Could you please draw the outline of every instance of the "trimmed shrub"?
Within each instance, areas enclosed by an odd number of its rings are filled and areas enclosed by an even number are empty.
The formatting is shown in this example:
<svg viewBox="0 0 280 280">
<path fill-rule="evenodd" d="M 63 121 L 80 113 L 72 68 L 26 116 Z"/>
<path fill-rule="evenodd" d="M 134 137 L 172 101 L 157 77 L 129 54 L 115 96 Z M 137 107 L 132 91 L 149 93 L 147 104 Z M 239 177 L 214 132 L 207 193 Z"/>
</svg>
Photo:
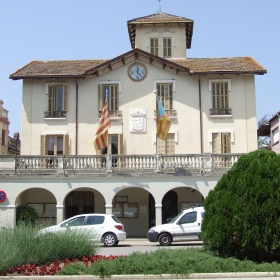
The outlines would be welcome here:
<svg viewBox="0 0 280 280">
<path fill-rule="evenodd" d="M 22 205 L 18 205 L 16 209 L 16 224 L 22 223 L 34 225 L 39 219 L 39 216 L 35 209 L 31 206 Z"/>
<path fill-rule="evenodd" d="M 280 156 L 271 151 L 261 150 L 257 150 L 246 155 L 242 155 L 229 171 L 219 180 L 214 190 L 210 191 L 204 202 L 205 212 L 205 217 L 202 224 L 202 235 L 204 248 L 217 254 L 226 257 L 236 257 L 240 259 L 246 259 L 259 262 L 268 261 L 279 261 L 280 257 Z"/>
</svg>

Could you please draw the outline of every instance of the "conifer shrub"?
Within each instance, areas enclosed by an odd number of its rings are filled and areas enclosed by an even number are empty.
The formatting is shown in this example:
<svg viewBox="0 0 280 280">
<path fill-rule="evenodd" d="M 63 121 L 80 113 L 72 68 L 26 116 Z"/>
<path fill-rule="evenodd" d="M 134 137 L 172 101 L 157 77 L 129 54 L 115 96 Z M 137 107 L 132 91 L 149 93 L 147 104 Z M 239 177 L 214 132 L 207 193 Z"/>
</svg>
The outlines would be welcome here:
<svg viewBox="0 0 280 280">
<path fill-rule="evenodd" d="M 23 223 L 33 225 L 39 220 L 39 216 L 34 207 L 25 205 L 18 205 L 16 208 L 16 224 Z"/>
<path fill-rule="evenodd" d="M 205 217 L 202 224 L 202 235 L 204 248 L 218 255 L 225 257 L 236 257 L 240 259 L 246 259 L 258 262 L 269 261 L 280 261 L 280 156 L 271 151 L 261 150 L 257 150 L 246 155 L 242 155 L 229 171 L 219 180 L 214 190 L 210 191 L 204 202 L 205 212 Z"/>
</svg>

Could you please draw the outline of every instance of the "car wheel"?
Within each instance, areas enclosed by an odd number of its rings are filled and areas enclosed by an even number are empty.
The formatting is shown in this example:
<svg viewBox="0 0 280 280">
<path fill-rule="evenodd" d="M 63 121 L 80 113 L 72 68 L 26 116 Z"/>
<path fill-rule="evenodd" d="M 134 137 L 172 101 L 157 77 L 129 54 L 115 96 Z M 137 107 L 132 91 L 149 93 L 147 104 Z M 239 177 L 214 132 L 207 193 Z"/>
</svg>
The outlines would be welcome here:
<svg viewBox="0 0 280 280">
<path fill-rule="evenodd" d="M 161 246 L 169 246 L 171 244 L 172 240 L 170 234 L 166 233 L 164 233 L 160 235 L 158 240 Z"/>
<path fill-rule="evenodd" d="M 113 247 L 117 245 L 118 241 L 116 235 L 112 233 L 108 233 L 104 235 L 103 239 L 103 243 L 105 247 Z"/>
</svg>

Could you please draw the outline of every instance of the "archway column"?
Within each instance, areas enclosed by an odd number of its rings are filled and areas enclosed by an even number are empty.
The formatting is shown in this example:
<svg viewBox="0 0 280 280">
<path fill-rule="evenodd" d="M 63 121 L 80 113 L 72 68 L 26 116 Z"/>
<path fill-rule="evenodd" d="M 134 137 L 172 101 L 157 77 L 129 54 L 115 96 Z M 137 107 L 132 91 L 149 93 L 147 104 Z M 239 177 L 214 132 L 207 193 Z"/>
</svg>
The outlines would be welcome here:
<svg viewBox="0 0 280 280">
<path fill-rule="evenodd" d="M 112 214 L 112 210 L 113 206 L 112 204 L 106 204 L 105 207 L 105 213 L 108 214 Z"/>
<path fill-rule="evenodd" d="M 56 205 L 57 217 L 57 224 L 61 223 L 64 219 L 64 205 L 60 205 L 58 204 Z"/>
<path fill-rule="evenodd" d="M 162 205 L 161 203 L 159 204 L 155 204 L 155 213 L 156 225 L 161 225 L 162 223 Z"/>
</svg>

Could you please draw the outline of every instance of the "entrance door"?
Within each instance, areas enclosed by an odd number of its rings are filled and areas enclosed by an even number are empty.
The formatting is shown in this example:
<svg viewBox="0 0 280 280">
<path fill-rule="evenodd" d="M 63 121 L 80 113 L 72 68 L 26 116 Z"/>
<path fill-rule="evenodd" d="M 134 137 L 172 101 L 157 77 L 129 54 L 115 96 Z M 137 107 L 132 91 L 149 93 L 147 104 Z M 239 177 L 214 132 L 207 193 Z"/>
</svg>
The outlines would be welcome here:
<svg viewBox="0 0 280 280">
<path fill-rule="evenodd" d="M 92 192 L 88 191 L 74 191 L 70 193 L 66 196 L 65 203 L 65 218 L 67 219 L 76 215 L 83 214 L 94 213 L 94 195 Z"/>
<path fill-rule="evenodd" d="M 152 226 L 153 227 L 156 225 L 155 220 L 155 202 L 154 198 L 150 193 L 149 196 L 149 230 Z"/>
<path fill-rule="evenodd" d="M 168 191 L 163 198 L 162 203 L 162 224 L 167 223 L 178 214 L 178 204 L 177 193 L 174 191 Z"/>
</svg>

